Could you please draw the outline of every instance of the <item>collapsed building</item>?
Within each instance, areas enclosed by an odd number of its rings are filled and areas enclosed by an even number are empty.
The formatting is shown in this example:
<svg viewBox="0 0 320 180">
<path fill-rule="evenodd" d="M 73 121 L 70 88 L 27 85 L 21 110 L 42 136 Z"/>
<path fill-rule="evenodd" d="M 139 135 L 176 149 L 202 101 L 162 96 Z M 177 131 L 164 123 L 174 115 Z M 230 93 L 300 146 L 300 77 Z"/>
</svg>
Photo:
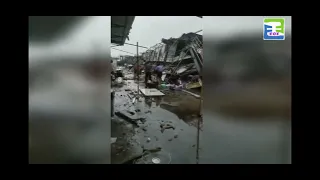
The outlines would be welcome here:
<svg viewBox="0 0 320 180">
<path fill-rule="evenodd" d="M 152 47 L 148 50 L 142 54 L 142 58 L 151 64 L 162 63 L 165 65 L 165 72 L 167 76 L 176 77 L 178 76 L 182 81 L 187 81 L 188 77 L 197 75 L 201 77 L 202 68 L 203 64 L 203 39 L 201 35 L 194 33 L 187 33 L 178 38 L 162 39 L 161 42 Z"/>
</svg>

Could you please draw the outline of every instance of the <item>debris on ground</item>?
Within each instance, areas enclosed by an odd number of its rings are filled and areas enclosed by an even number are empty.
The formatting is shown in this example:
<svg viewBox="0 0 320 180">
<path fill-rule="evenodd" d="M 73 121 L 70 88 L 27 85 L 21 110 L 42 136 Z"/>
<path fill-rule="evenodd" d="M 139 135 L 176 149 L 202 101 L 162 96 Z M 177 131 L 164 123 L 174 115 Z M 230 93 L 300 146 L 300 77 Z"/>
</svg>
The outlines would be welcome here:
<svg viewBox="0 0 320 180">
<path fill-rule="evenodd" d="M 138 121 L 142 119 L 140 118 L 133 118 L 129 116 L 133 114 L 130 113 L 129 115 L 127 113 L 118 111 L 114 113 L 116 114 L 114 115 L 116 115 L 121 118 L 122 118 L 128 122 L 137 126 L 139 126 Z"/>
<path fill-rule="evenodd" d="M 122 77 L 118 77 L 116 80 L 117 83 L 120 84 L 123 82 L 123 78 Z"/>
<path fill-rule="evenodd" d="M 127 96 L 131 99 L 134 98 L 132 96 L 128 94 Z"/>
<path fill-rule="evenodd" d="M 167 124 L 160 124 L 161 131 L 162 133 L 167 129 L 171 129 L 175 130 L 175 127 L 173 125 Z"/>
<path fill-rule="evenodd" d="M 139 120 L 143 123 L 147 122 L 146 121 L 146 118 L 144 117 L 140 117 Z"/>
<path fill-rule="evenodd" d="M 135 115 L 135 113 L 131 111 L 127 110 L 128 113 L 132 115 Z"/>
<path fill-rule="evenodd" d="M 151 112 L 153 111 L 149 110 L 144 112 L 147 114 L 148 113 L 153 113 Z"/>
<path fill-rule="evenodd" d="M 162 148 L 160 147 L 155 147 L 157 148 L 147 149 L 143 149 L 143 152 L 158 152 L 162 150 Z"/>
<path fill-rule="evenodd" d="M 135 161 L 141 158 L 147 154 L 152 153 L 158 152 L 162 150 L 162 148 L 160 147 L 155 147 L 157 148 L 149 149 L 144 149 L 143 147 L 143 150 L 141 154 L 134 156 L 131 158 L 123 162 L 122 164 L 134 164 Z"/>
</svg>

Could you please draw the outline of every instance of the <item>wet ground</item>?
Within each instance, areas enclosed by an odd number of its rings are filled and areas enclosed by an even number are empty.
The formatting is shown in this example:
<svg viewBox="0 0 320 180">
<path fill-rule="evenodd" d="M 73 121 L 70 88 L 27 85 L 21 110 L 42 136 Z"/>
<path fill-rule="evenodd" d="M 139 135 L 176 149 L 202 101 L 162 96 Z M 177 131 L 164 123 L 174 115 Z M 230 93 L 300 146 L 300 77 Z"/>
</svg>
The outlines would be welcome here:
<svg viewBox="0 0 320 180">
<path fill-rule="evenodd" d="M 164 163 L 172 163 L 191 164 L 196 163 L 197 126 L 199 110 L 200 100 L 190 95 L 180 91 L 176 91 L 164 90 L 165 96 L 161 97 L 142 97 L 134 104 L 127 94 L 134 94 L 137 89 L 137 83 L 132 80 L 127 80 L 122 87 L 116 87 L 115 106 L 115 111 L 123 112 L 128 111 L 133 112 L 132 118 L 146 118 L 136 126 L 116 116 L 112 119 L 112 137 L 117 137 L 117 142 L 112 144 L 112 163 L 118 164 L 126 161 L 143 153 L 143 149 L 150 149 L 158 147 L 162 148 L 160 152 Z M 244 118 L 227 116 L 209 109 L 203 109 L 204 119 L 204 123 L 201 122 L 199 163 L 222 164 L 279 164 L 291 162 L 291 122 L 276 118 Z M 172 125 L 174 128 L 167 129 L 162 132 L 161 124 Z M 204 102 L 205 107 L 210 107 L 211 99 L 205 99 Z M 143 83 L 140 83 L 140 88 L 144 87 Z"/>
<path fill-rule="evenodd" d="M 122 118 L 115 115 L 112 121 L 112 137 L 117 137 L 116 142 L 112 144 L 112 164 L 118 164 L 123 163 L 132 158 L 142 154 L 143 149 L 161 148 L 160 154 L 162 155 L 163 163 L 175 163 L 192 164 L 196 163 L 196 159 L 197 123 L 199 119 L 200 100 L 192 96 L 181 91 L 176 91 L 166 90 L 162 91 L 165 95 L 161 97 L 145 97 L 139 93 L 141 98 L 133 103 L 132 96 L 137 93 L 137 83 L 132 80 L 125 80 L 123 87 L 114 87 L 115 93 L 115 112 L 122 112 L 134 119 L 142 118 L 136 125 Z M 140 88 L 144 88 L 144 85 L 141 81 Z M 170 127 L 166 129 L 163 127 Z"/>
</svg>

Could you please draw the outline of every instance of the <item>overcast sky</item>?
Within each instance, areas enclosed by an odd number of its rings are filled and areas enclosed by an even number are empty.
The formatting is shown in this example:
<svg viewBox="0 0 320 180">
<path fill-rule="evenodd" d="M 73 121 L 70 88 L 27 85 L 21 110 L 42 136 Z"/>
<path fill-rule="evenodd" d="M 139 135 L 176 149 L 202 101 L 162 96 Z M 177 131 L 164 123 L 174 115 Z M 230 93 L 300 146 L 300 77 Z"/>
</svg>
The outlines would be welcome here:
<svg viewBox="0 0 320 180">
<path fill-rule="evenodd" d="M 203 25 L 202 20 L 204 19 L 194 16 L 136 16 L 131 29 L 129 36 L 129 40 L 126 40 L 126 43 L 136 44 L 138 42 L 140 46 L 150 47 L 158 43 L 160 43 L 162 38 L 168 38 L 172 37 L 176 38 L 180 37 L 184 33 L 195 32 L 203 29 Z M 123 46 L 119 46 L 114 48 L 134 53 L 136 53 L 136 46 L 125 45 Z M 111 49 L 111 53 L 112 57 L 117 57 L 120 55 L 133 55 L 127 53 Z M 139 52 L 143 52 L 147 50 L 143 48 L 139 48 Z M 198 33 L 202 35 L 202 32 Z"/>
</svg>

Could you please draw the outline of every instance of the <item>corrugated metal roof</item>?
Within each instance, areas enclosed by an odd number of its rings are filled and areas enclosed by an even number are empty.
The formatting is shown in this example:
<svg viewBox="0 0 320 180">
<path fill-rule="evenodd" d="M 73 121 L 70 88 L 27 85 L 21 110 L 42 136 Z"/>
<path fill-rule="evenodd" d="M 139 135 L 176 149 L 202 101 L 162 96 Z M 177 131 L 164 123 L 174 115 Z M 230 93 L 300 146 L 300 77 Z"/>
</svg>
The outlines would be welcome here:
<svg viewBox="0 0 320 180">
<path fill-rule="evenodd" d="M 130 32 L 131 27 L 133 23 L 135 16 L 111 16 L 111 43 L 119 45 L 123 45 L 124 44 L 126 39 L 127 39 Z"/>
</svg>

